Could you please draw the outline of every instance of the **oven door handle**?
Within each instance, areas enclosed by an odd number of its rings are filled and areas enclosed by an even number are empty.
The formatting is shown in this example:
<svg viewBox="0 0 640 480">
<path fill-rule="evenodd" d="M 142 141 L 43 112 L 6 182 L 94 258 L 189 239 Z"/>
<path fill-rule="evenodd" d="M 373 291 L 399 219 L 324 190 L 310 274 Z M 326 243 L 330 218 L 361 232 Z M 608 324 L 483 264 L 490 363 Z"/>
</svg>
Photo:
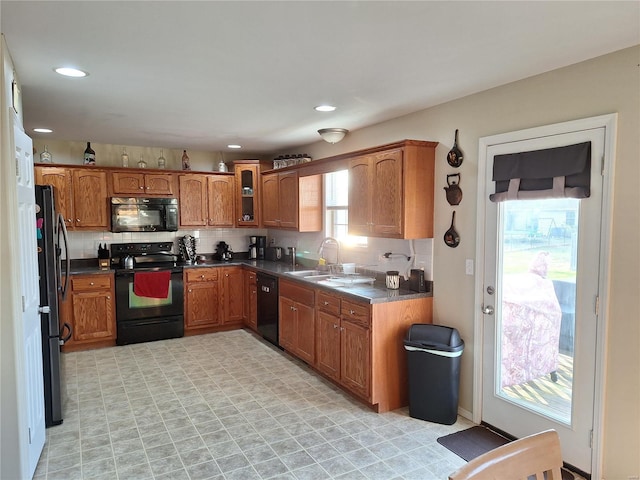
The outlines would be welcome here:
<svg viewBox="0 0 640 480">
<path fill-rule="evenodd" d="M 130 270 L 120 269 L 115 271 L 115 275 L 118 277 L 132 277 L 137 271 L 138 273 L 145 272 L 156 272 L 169 271 L 173 274 L 180 274 L 184 271 L 182 267 L 174 267 L 170 268 L 161 268 L 150 270 L 152 269 L 138 269 Z"/>
<path fill-rule="evenodd" d="M 136 327 L 151 325 L 163 324 L 168 323 L 173 323 L 177 320 L 174 318 L 163 318 L 165 319 L 142 320 L 125 321 L 121 321 L 120 324 L 125 326 L 129 324 Z"/>
</svg>

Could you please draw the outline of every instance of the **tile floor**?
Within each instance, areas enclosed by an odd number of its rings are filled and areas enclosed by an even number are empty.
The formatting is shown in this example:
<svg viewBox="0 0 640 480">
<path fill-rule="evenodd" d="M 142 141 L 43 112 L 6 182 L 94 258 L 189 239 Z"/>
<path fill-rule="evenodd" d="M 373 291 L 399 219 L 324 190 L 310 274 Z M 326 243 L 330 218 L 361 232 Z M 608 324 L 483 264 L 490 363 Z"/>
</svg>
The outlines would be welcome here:
<svg viewBox="0 0 640 480">
<path fill-rule="evenodd" d="M 63 355 L 66 392 L 65 419 L 64 424 L 47 429 L 47 441 L 35 475 L 38 480 L 95 478 L 100 479 L 334 479 L 442 479 L 465 462 L 437 443 L 437 437 L 469 427 L 471 423 L 462 418 L 450 427 L 409 418 L 406 408 L 385 414 L 376 414 L 339 390 L 300 362 L 274 348 L 249 332 L 239 330 L 227 332 Z"/>
</svg>

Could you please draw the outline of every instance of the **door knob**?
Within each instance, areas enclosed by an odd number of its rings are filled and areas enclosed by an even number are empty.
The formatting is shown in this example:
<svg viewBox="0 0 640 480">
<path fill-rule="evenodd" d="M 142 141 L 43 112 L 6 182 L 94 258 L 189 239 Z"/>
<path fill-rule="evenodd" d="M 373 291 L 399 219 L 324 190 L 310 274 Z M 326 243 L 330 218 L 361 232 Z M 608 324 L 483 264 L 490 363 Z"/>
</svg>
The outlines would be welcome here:
<svg viewBox="0 0 640 480">
<path fill-rule="evenodd" d="M 493 315 L 494 313 L 494 307 L 490 305 L 485 306 L 483 303 L 482 308 L 482 313 L 488 315 Z"/>
</svg>

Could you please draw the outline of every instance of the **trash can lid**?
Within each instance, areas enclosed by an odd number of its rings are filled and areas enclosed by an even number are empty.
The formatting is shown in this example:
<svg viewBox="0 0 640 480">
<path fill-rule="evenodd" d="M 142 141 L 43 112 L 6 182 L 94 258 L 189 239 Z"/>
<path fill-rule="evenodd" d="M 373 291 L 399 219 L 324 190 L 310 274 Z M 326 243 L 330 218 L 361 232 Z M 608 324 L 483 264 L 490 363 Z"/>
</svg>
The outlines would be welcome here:
<svg viewBox="0 0 640 480">
<path fill-rule="evenodd" d="M 464 342 L 460 337 L 458 330 L 454 328 L 441 325 L 425 324 L 414 324 L 410 327 L 405 340 L 405 345 L 413 346 L 421 348 L 426 348 L 437 349 L 445 351 L 461 351 L 464 347 Z"/>
</svg>

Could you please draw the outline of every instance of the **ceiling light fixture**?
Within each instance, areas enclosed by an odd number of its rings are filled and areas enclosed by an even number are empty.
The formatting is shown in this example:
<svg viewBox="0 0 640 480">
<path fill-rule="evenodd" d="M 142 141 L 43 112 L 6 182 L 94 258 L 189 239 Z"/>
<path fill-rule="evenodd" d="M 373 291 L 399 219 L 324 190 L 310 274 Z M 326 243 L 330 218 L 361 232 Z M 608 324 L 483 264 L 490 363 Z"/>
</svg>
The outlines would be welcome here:
<svg viewBox="0 0 640 480">
<path fill-rule="evenodd" d="M 61 75 L 69 77 L 80 78 L 88 76 L 87 72 L 75 68 L 69 67 L 59 67 L 54 69 L 55 72 Z"/>
<path fill-rule="evenodd" d="M 235 144 L 231 144 L 227 145 L 228 148 L 233 149 L 240 149 L 242 148 L 241 145 Z"/>
<path fill-rule="evenodd" d="M 331 112 L 336 110 L 336 107 L 331 105 L 321 105 L 314 107 L 315 110 L 321 112 Z"/>
<path fill-rule="evenodd" d="M 334 144 L 340 142 L 345 136 L 348 132 L 348 130 L 343 128 L 325 128 L 317 131 L 320 135 L 326 142 Z"/>
<path fill-rule="evenodd" d="M 34 128 L 33 131 L 39 133 L 52 133 L 53 131 L 52 129 L 46 128 Z"/>
</svg>

